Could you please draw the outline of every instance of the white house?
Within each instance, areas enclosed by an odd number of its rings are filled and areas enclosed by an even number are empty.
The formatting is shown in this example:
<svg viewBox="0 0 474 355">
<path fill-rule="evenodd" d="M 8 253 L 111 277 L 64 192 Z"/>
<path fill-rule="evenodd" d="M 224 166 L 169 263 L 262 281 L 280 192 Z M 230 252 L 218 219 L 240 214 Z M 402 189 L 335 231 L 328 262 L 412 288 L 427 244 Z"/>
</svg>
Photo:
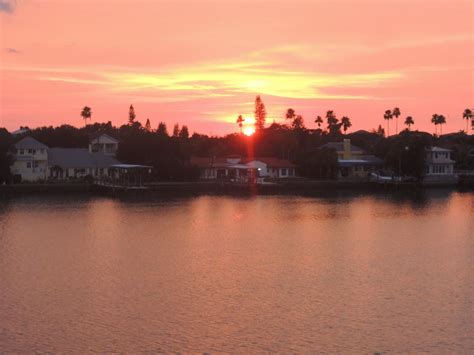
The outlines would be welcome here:
<svg viewBox="0 0 474 355">
<path fill-rule="evenodd" d="M 454 171 L 455 161 L 451 159 L 451 150 L 443 148 L 437 147 L 431 147 L 426 149 L 425 164 L 425 172 L 423 180 L 423 184 L 453 184 L 458 182 L 458 178 Z"/>
<path fill-rule="evenodd" d="M 12 174 L 21 176 L 21 180 L 32 182 L 46 179 L 48 171 L 48 147 L 36 140 L 30 137 L 25 137 L 12 146 L 13 163 L 11 170 Z"/>
<path fill-rule="evenodd" d="M 226 158 L 192 157 L 191 164 L 198 167 L 200 171 L 200 178 L 208 180 L 211 179 L 218 179 L 238 181 L 246 181 L 253 180 L 257 178 L 287 178 L 296 176 L 296 166 L 287 160 L 274 158 L 264 158 L 256 157 L 242 160 L 239 156 L 231 156 Z"/>
<path fill-rule="evenodd" d="M 118 146 L 119 142 L 114 138 L 106 134 L 101 134 L 101 135 L 91 140 L 89 144 L 89 153 L 96 153 L 101 152 L 106 155 L 115 156 L 118 150 Z"/>
<path fill-rule="evenodd" d="M 257 169 L 260 177 L 279 178 L 290 178 L 296 176 L 296 170 L 297 166 L 285 159 L 281 159 L 269 157 L 258 157 L 254 158 L 248 159 L 245 162 L 246 165 Z"/>
<path fill-rule="evenodd" d="M 18 142 L 12 147 L 13 163 L 11 170 L 12 174 L 18 176 L 21 181 L 67 180 L 88 176 L 97 177 L 110 175 L 110 167 L 121 163 L 113 156 L 117 150 L 118 141 L 112 142 L 113 138 L 100 136 L 89 145 L 89 149 L 85 148 L 50 148 L 31 137 L 25 137 Z M 95 147 L 92 147 L 95 141 L 100 151 L 95 152 Z"/>
</svg>

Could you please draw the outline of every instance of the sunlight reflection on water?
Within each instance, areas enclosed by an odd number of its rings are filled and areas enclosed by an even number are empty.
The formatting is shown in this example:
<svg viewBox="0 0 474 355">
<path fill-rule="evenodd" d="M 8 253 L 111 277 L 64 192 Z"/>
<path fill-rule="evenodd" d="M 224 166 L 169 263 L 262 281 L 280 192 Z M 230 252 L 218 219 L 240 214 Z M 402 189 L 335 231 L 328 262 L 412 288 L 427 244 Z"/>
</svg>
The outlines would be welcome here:
<svg viewBox="0 0 474 355">
<path fill-rule="evenodd" d="M 139 201 L 129 201 L 84 197 L 22 197 L 0 203 L 0 350 L 18 352 L 41 351 L 79 352 L 148 351 L 247 351 L 402 352 L 474 352 L 474 194 L 434 190 L 417 196 L 394 194 L 363 194 L 324 196 L 265 196 L 241 198 L 216 196 Z"/>
</svg>

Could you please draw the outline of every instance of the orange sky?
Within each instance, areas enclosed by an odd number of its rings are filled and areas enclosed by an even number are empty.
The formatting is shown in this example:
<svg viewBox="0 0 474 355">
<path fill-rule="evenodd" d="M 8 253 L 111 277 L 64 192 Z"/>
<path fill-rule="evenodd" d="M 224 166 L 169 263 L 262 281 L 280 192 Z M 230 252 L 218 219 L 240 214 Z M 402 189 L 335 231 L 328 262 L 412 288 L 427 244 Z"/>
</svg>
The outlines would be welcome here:
<svg viewBox="0 0 474 355">
<path fill-rule="evenodd" d="M 294 1 L 224 0 L 215 1 L 181 0 L 167 1 L 143 0 L 0 0 L 0 98 L 0 125 L 12 130 L 22 125 L 36 126 L 65 124 L 84 125 L 79 114 L 85 104 L 93 108 L 92 122 L 112 121 L 116 125 L 126 124 L 129 104 L 133 104 L 139 121 L 150 119 L 154 128 L 163 120 L 171 127 L 175 122 L 188 125 L 190 130 L 210 134 L 237 132 L 237 115 L 252 116 L 255 95 L 260 94 L 267 108 L 269 121 L 283 122 L 284 111 L 290 106 L 304 116 L 307 126 L 314 127 L 314 118 L 330 109 L 352 118 L 354 129 L 371 129 L 383 123 L 383 110 L 400 106 L 403 120 L 408 114 L 415 118 L 415 128 L 433 131 L 429 120 L 434 112 L 448 117 L 444 132 L 457 131 L 465 127 L 461 111 L 474 105 L 474 2 L 453 0 Z"/>
</svg>

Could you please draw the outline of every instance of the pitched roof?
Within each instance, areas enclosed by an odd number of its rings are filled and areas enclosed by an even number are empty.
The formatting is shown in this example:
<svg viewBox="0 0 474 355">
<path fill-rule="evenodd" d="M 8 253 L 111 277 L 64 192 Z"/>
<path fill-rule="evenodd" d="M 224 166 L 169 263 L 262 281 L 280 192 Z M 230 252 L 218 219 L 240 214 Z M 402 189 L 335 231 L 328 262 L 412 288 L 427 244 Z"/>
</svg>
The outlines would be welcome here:
<svg viewBox="0 0 474 355">
<path fill-rule="evenodd" d="M 63 168 L 107 168 L 112 165 L 121 164 L 118 160 L 111 156 L 103 154 L 102 152 L 94 153 L 90 153 L 88 149 L 78 148 L 50 148 L 48 152 L 48 166 L 59 166 Z"/>
<path fill-rule="evenodd" d="M 229 168 L 237 164 L 234 162 L 229 162 L 228 159 L 232 159 L 232 157 L 224 158 L 200 157 L 191 157 L 191 164 L 199 167 L 200 168 L 212 168 Z M 254 157 L 252 158 L 245 158 L 241 160 L 239 164 L 246 164 L 253 161 L 260 161 L 264 163 L 269 167 L 276 168 L 280 168 L 297 167 L 287 160 L 270 157 Z M 236 158 L 237 156 L 233 157 Z"/>
<path fill-rule="evenodd" d="M 338 165 L 344 167 L 348 166 L 373 165 L 381 165 L 383 164 L 383 160 L 375 156 L 371 155 L 365 155 L 354 159 L 338 159 Z"/>
<path fill-rule="evenodd" d="M 115 138 L 110 136 L 110 135 L 103 133 L 101 134 L 96 134 L 90 137 L 90 142 L 92 143 L 101 139 L 102 138 L 104 138 L 116 143 L 120 142 Z"/>
<path fill-rule="evenodd" d="M 48 149 L 48 147 L 42 143 L 33 138 L 29 136 L 27 136 L 22 139 L 16 143 L 14 145 L 15 148 L 20 149 Z"/>
<path fill-rule="evenodd" d="M 344 142 L 329 142 L 320 147 L 322 148 L 326 148 L 335 149 L 336 151 L 341 153 L 344 152 Z M 364 152 L 363 149 L 351 144 L 350 146 L 351 152 L 358 152 L 362 153 Z"/>
<path fill-rule="evenodd" d="M 247 163 L 253 161 L 260 161 L 265 163 L 268 167 L 275 168 L 282 168 L 295 167 L 297 166 L 289 161 L 289 160 L 270 157 L 256 157 L 252 158 L 248 158 L 244 159 L 243 163 Z"/>
<path fill-rule="evenodd" d="M 436 152 L 451 152 L 451 150 L 449 149 L 447 149 L 439 147 L 431 147 L 426 149 L 429 151 Z"/>
</svg>

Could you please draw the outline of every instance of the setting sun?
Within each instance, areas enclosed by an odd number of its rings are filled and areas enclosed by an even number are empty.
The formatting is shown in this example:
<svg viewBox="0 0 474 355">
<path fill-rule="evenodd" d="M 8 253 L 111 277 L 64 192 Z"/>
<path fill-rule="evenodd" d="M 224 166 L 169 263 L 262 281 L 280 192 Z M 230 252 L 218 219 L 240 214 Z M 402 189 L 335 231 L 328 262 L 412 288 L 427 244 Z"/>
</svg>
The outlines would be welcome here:
<svg viewBox="0 0 474 355">
<path fill-rule="evenodd" d="M 243 131 L 244 135 L 249 136 L 253 135 L 255 132 L 255 127 L 251 126 L 246 126 L 248 127 L 243 128 Z"/>
</svg>

